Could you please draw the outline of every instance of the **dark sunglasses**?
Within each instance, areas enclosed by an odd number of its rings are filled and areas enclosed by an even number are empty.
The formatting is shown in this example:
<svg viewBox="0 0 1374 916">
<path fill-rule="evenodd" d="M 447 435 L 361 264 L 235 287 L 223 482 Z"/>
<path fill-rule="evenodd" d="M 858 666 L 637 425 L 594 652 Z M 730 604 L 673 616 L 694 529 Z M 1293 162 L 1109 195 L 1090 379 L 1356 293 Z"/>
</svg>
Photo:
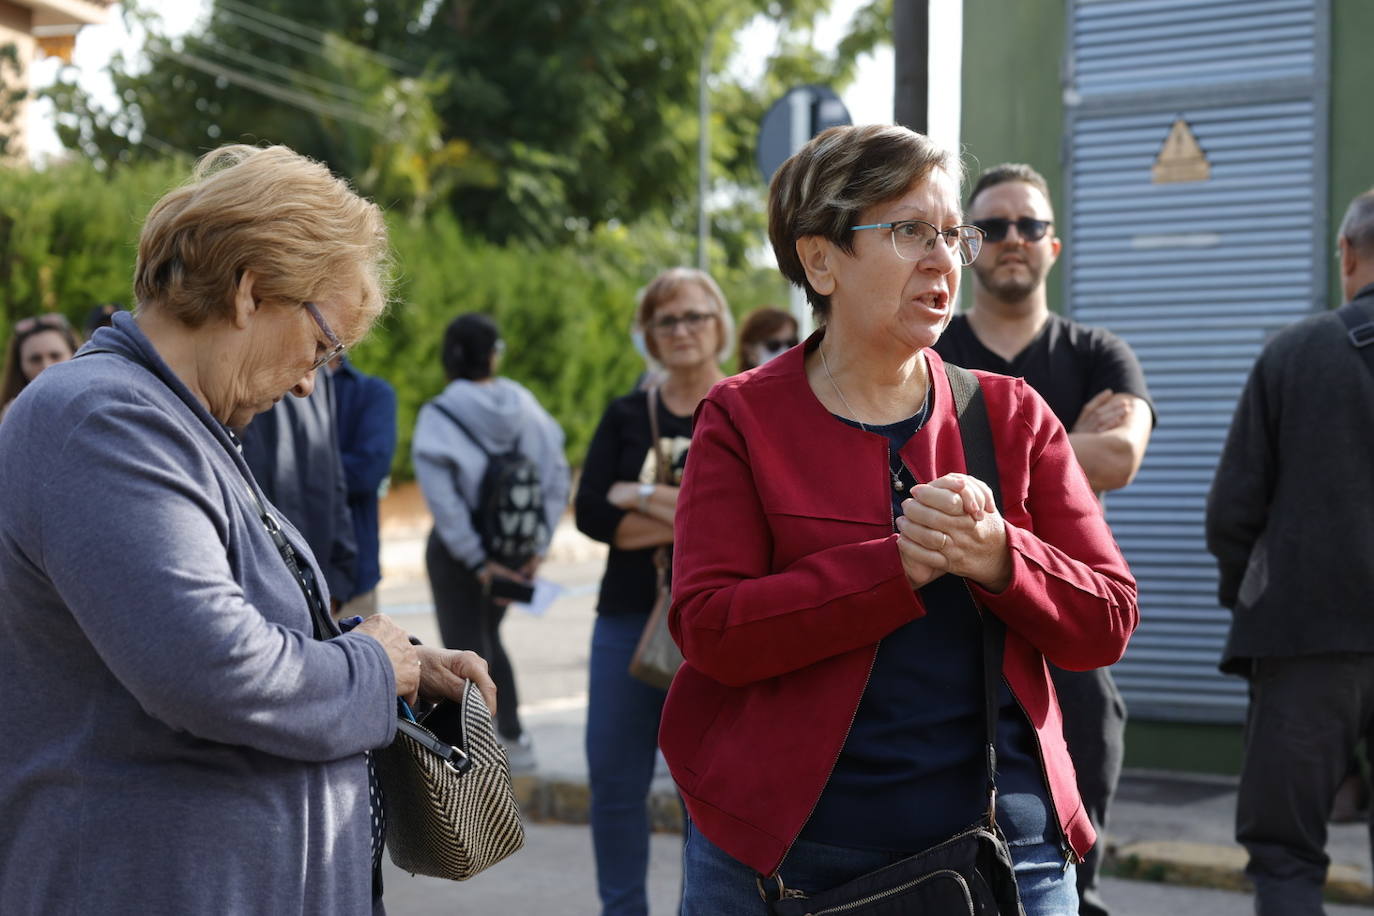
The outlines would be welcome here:
<svg viewBox="0 0 1374 916">
<path fill-rule="evenodd" d="M 757 345 L 767 352 L 776 354 L 781 353 L 797 345 L 799 341 L 797 337 L 762 340 Z"/>
<path fill-rule="evenodd" d="M 1028 217 L 1021 217 L 1014 220 L 1003 218 L 991 218 L 972 221 L 972 225 L 982 230 L 988 243 L 998 243 L 1004 241 L 1010 228 L 1014 225 L 1018 234 L 1026 242 L 1036 242 L 1043 238 L 1052 225 L 1052 221 L 1035 219 Z"/>
</svg>

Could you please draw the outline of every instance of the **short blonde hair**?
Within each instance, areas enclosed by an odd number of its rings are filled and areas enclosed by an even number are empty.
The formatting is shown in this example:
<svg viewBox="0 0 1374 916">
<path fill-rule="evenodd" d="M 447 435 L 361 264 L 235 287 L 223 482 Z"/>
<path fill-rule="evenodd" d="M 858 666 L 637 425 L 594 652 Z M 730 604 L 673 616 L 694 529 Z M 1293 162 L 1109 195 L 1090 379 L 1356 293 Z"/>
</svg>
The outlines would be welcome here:
<svg viewBox="0 0 1374 916">
<path fill-rule="evenodd" d="M 687 286 L 695 286 L 705 293 L 716 305 L 717 328 L 720 338 L 717 361 L 723 363 L 728 357 L 732 349 L 734 336 L 734 322 L 725 297 L 719 286 L 709 274 L 701 270 L 687 267 L 675 267 L 661 272 L 640 292 L 636 320 L 637 327 L 643 333 L 646 350 L 655 361 L 659 356 L 651 327 L 657 309 L 674 298 Z"/>
<path fill-rule="evenodd" d="M 958 158 L 923 135 L 896 125 L 834 126 L 817 135 L 778 169 L 770 183 L 768 207 L 770 241 L 781 272 L 788 281 L 804 290 L 816 314 L 824 319 L 829 310 L 829 298 L 812 289 L 796 250 L 796 241 L 807 236 L 822 236 L 847 253 L 854 253 L 854 233 L 850 230 L 865 209 L 898 197 L 938 167 L 961 183 L 964 171 Z"/>
<path fill-rule="evenodd" d="M 390 277 L 390 259 L 385 222 L 378 207 L 360 196 L 322 165 L 282 146 L 227 145 L 200 158 L 188 183 L 167 194 L 152 207 L 141 231 L 133 288 L 139 305 L 155 303 L 189 327 L 200 327 L 210 318 L 232 316 L 235 289 L 244 269 L 256 274 L 254 290 L 262 300 L 292 305 L 333 295 L 352 295 L 357 282 L 363 295 L 353 319 L 349 343 L 361 337 L 386 307 Z"/>
</svg>

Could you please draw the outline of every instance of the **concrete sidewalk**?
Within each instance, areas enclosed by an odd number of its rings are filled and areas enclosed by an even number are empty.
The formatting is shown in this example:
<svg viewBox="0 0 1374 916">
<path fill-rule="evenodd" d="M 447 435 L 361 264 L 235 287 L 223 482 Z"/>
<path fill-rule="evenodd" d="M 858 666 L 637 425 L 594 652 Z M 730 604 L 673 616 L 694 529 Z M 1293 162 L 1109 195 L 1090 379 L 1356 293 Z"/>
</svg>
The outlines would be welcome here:
<svg viewBox="0 0 1374 916">
<path fill-rule="evenodd" d="M 604 564 L 605 548 L 583 537 L 566 518 L 560 526 L 542 575 L 563 588 L 562 594 L 541 618 L 513 609 L 502 626 L 503 640 L 516 670 L 522 719 L 533 740 L 537 769 L 516 777 L 517 792 L 526 815 L 533 821 L 579 824 L 588 821 L 587 767 L 583 745 L 586 708 L 586 664 L 595 612 L 595 593 Z M 1132 770 L 1123 776 L 1107 839 L 1109 872 L 1123 877 L 1216 888 L 1243 890 L 1245 853 L 1232 839 L 1236 792 L 1234 778 Z M 382 607 L 427 642 L 439 642 L 422 561 L 428 519 L 418 518 L 405 525 L 394 520 L 384 528 Z M 1331 825 L 1328 851 L 1333 863 L 1327 887 L 1330 900 L 1374 906 L 1368 830 L 1364 825 Z M 668 773 L 661 765 L 653 787 L 651 811 L 656 830 L 680 831 L 681 811 Z"/>
</svg>

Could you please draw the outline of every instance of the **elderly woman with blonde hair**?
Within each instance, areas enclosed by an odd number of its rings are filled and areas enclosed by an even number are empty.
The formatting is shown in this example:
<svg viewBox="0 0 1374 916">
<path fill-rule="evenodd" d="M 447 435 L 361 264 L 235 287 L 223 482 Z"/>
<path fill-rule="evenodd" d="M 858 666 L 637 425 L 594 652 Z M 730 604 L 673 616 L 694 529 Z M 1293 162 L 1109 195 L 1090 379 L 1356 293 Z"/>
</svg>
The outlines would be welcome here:
<svg viewBox="0 0 1374 916">
<path fill-rule="evenodd" d="M 386 616 L 373 617 L 346 634 L 315 633 L 311 620 L 330 602 L 323 576 L 300 535 L 267 504 L 240 456 L 235 431 L 285 395 L 308 396 L 319 368 L 363 336 L 386 304 L 387 239 L 381 213 L 322 166 L 281 147 L 232 146 L 204 156 L 191 181 L 154 205 L 141 232 L 135 276 L 136 314 L 119 313 L 77 358 L 42 373 L 0 426 L 0 692 L 5 767 L 0 768 L 0 910 L 6 913 L 105 912 L 245 912 L 359 914 L 380 911 L 379 867 L 383 822 L 369 751 L 391 742 L 399 697 L 459 697 L 467 677 L 495 699 L 484 662 L 473 653 L 418 647 Z"/>
</svg>

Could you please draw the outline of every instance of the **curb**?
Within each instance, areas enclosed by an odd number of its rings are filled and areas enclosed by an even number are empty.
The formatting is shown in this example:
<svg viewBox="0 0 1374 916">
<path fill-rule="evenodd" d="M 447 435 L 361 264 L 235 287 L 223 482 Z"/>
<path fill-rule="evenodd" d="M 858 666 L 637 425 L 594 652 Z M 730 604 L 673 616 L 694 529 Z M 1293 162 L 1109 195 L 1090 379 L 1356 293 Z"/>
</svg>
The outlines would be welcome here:
<svg viewBox="0 0 1374 916">
<path fill-rule="evenodd" d="M 1244 872 L 1248 854 L 1238 846 L 1168 841 L 1148 841 L 1108 847 L 1102 873 L 1124 879 L 1243 892 L 1253 890 Z M 513 775 L 514 794 L 524 816 L 533 823 L 588 824 L 590 792 L 584 779 L 537 772 Z M 1374 906 L 1374 890 L 1353 867 L 1332 864 L 1323 896 L 1328 902 Z M 676 792 L 659 780 L 649 795 L 650 828 L 655 832 L 681 834 L 683 827 L 683 811 Z"/>
<path fill-rule="evenodd" d="M 1160 883 L 1246 892 L 1254 890 L 1244 871 L 1249 856 L 1242 847 L 1188 842 L 1148 841 L 1108 847 L 1102 872 L 1115 877 Z M 1374 906 L 1374 889 L 1364 881 L 1358 871 L 1347 866 L 1333 864 L 1330 868 L 1323 895 L 1328 902 Z"/>
<path fill-rule="evenodd" d="M 516 801 L 525 817 L 532 822 L 547 822 L 567 824 L 585 824 L 589 822 L 590 791 L 586 781 L 577 779 L 537 773 L 515 774 L 512 779 Z M 681 834 L 683 829 L 683 810 L 676 791 L 666 786 L 656 785 L 651 790 L 648 801 L 650 826 L 653 832 Z"/>
</svg>

